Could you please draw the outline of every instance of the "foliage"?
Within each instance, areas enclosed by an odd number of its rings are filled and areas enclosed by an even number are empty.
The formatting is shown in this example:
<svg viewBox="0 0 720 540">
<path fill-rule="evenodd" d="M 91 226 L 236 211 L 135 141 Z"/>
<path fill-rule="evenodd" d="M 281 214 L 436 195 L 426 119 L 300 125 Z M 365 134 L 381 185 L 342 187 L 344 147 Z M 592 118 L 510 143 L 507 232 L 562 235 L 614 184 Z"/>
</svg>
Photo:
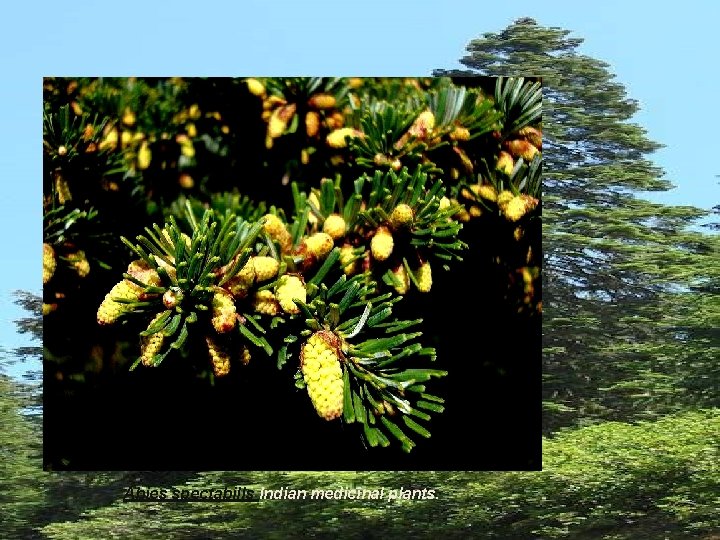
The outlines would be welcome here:
<svg viewBox="0 0 720 540">
<path fill-rule="evenodd" d="M 718 455 L 720 418 L 717 409 L 669 416 L 661 420 L 634 425 L 612 422 L 561 433 L 544 443 L 544 472 L 465 473 L 461 472 L 350 472 L 340 473 L 286 472 L 264 473 L 202 473 L 186 484 L 136 484 L 147 489 L 187 489 L 211 486 L 244 486 L 253 490 L 306 489 L 335 490 L 344 488 L 434 490 L 434 498 L 423 500 L 265 500 L 258 503 L 214 505 L 188 503 L 180 512 L 176 505 L 157 503 L 132 504 L 120 502 L 88 513 L 78 520 L 52 524 L 42 530 L 50 538 L 89 538 L 99 534 L 118 534 L 130 539 L 162 534 L 166 538 L 190 538 L 198 535 L 241 538 L 288 538 L 301 534 L 321 538 L 379 538 L 394 535 L 415 538 L 607 538 L 627 539 L 645 537 L 700 538 L 720 527 L 716 513 L 720 475 Z"/>
<path fill-rule="evenodd" d="M 247 366 L 269 356 L 307 392 L 320 417 L 356 425 L 367 447 L 388 446 L 394 440 L 406 453 L 430 435 L 426 422 L 445 409 L 445 399 L 433 390 L 434 381 L 451 373 L 443 365 L 433 366 L 437 349 L 421 344 L 423 314 L 402 306 L 445 280 L 440 272 L 463 264 L 463 252 L 475 249 L 474 259 L 495 268 L 485 287 L 502 291 L 501 299 L 489 309 L 539 328 L 541 130 L 539 125 L 540 87 L 520 79 L 497 78 L 495 96 L 439 78 L 421 79 L 288 78 L 232 79 L 46 79 L 45 88 L 46 219 L 44 245 L 46 360 L 55 376 L 50 401 L 58 411 L 66 394 L 100 391 L 110 369 L 152 368 L 167 378 L 195 376 L 216 384 L 241 368 L 253 377 Z M 461 229 L 475 219 L 478 227 L 461 237 Z M 322 369 L 309 368 L 322 348 Z M 122 219 L 130 207 L 140 216 L 135 220 Z M 74 461 L 66 457 L 53 460 L 53 468 Z M 48 416 L 50 426 L 71 412 Z M 93 312 L 100 327 L 87 331 Z M 476 239 L 497 237 L 487 248 Z M 75 320 L 75 327 L 67 330 L 61 321 Z"/>
</svg>

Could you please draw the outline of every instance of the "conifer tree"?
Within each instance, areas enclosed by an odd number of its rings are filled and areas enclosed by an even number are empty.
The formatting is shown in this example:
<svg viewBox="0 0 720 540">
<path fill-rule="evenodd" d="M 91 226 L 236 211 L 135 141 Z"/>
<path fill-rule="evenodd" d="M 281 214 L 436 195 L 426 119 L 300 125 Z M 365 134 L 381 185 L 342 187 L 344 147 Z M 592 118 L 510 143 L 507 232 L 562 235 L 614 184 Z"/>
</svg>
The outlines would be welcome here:
<svg viewBox="0 0 720 540">
<path fill-rule="evenodd" d="M 650 356 L 638 354 L 638 343 L 651 347 L 659 344 L 655 330 L 662 317 L 661 295 L 678 283 L 667 270 L 667 264 L 685 260 L 689 246 L 682 241 L 683 230 L 704 212 L 695 208 L 663 206 L 642 199 L 640 192 L 670 189 L 670 183 L 648 157 L 661 146 L 649 140 L 643 128 L 631 122 L 640 105 L 628 96 L 604 62 L 581 54 L 577 49 L 583 41 L 560 28 L 539 26 L 533 19 L 523 17 L 500 33 L 487 33 L 470 42 L 461 61 L 469 70 L 437 70 L 435 74 L 456 76 L 524 74 L 539 77 L 543 82 L 543 135 L 544 163 L 543 188 L 543 369 L 546 430 L 594 418 L 629 418 L 644 406 L 633 398 L 634 392 L 607 392 L 602 389 L 633 379 L 641 372 L 650 375 L 645 382 L 664 375 Z"/>
</svg>

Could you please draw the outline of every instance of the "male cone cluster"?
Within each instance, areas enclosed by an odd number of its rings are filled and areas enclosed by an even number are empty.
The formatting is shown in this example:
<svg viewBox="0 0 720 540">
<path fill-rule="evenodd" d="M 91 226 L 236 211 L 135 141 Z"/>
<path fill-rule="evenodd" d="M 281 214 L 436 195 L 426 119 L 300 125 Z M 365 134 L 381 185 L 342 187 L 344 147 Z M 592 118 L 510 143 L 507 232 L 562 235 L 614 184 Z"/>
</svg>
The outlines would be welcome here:
<svg viewBox="0 0 720 540">
<path fill-rule="evenodd" d="M 321 258 L 327 255 L 332 250 L 334 245 L 333 238 L 328 234 L 324 232 L 317 232 L 308 237 L 303 241 L 307 252 L 316 257 Z"/>
<path fill-rule="evenodd" d="M 275 292 L 275 296 L 283 311 L 289 314 L 296 314 L 300 312 L 299 307 L 295 304 L 294 299 L 297 299 L 303 302 L 307 302 L 307 292 L 304 284 L 298 276 L 292 275 L 284 275 L 278 280 L 278 284 Z"/>
<path fill-rule="evenodd" d="M 332 344 L 335 338 L 330 332 L 321 331 L 315 333 L 303 344 L 301 352 L 301 369 L 310 399 L 318 415 L 328 421 L 341 417 L 343 410 L 344 385 L 341 365 L 337 350 Z"/>
<path fill-rule="evenodd" d="M 267 315 L 274 316 L 280 312 L 280 308 L 275 296 L 271 290 L 264 290 L 256 292 L 253 303 L 253 307 L 256 312 Z"/>
<path fill-rule="evenodd" d="M 390 222 L 394 228 L 399 229 L 408 227 L 412 224 L 414 217 L 413 209 L 408 205 L 403 203 L 396 206 L 393 210 L 390 216 Z"/>
<path fill-rule="evenodd" d="M 123 314 L 132 310 L 132 304 L 121 302 L 115 300 L 123 300 L 133 302 L 138 300 L 140 293 L 140 288 L 128 280 L 123 280 L 117 283 L 105 297 L 98 309 L 97 316 L 97 322 L 101 325 L 106 325 L 113 324 Z"/>
<path fill-rule="evenodd" d="M 410 286 L 410 278 L 406 270 L 405 266 L 401 263 L 399 263 L 396 268 L 392 270 L 393 274 L 397 281 L 396 285 L 394 287 L 397 293 L 402 295 L 406 294 L 409 290 Z"/>
<path fill-rule="evenodd" d="M 345 244 L 340 249 L 340 264 L 342 265 L 344 273 L 348 276 L 354 275 L 358 270 L 358 258 L 355 253 L 353 246 L 349 244 Z"/>
<path fill-rule="evenodd" d="M 230 354 L 221 344 L 210 336 L 206 336 L 206 342 L 212 365 L 214 374 L 217 377 L 221 377 L 227 375 L 230 370 Z"/>
<path fill-rule="evenodd" d="M 355 138 L 362 137 L 363 133 L 355 129 L 347 127 L 343 127 L 330 132 L 326 139 L 327 145 L 334 149 L 345 148 L 347 145 L 347 138 Z"/>
<path fill-rule="evenodd" d="M 214 293 L 212 301 L 212 324 L 214 329 L 219 333 L 226 333 L 234 328 L 236 320 L 236 307 L 232 295 L 228 292 L 218 287 Z"/>
<path fill-rule="evenodd" d="M 72 269 L 76 272 L 78 276 L 82 278 L 86 277 L 89 273 L 91 268 L 89 262 L 85 253 L 82 249 L 75 252 L 68 254 L 67 258 L 69 262 Z"/>
<path fill-rule="evenodd" d="M 141 360 L 143 365 L 148 366 L 154 366 L 154 358 L 161 350 L 165 337 L 162 332 L 157 332 L 142 338 L 141 345 Z M 148 328 L 154 324 L 163 314 L 156 315 L 148 326 Z"/>
<path fill-rule="evenodd" d="M 141 299 L 143 295 L 143 288 L 127 279 L 124 279 L 112 287 L 110 293 L 107 293 L 98 310 L 97 315 L 97 322 L 101 325 L 109 325 L 115 323 L 122 314 L 132 311 L 133 307 L 129 302 L 135 302 Z M 156 286 L 160 285 L 161 281 L 157 271 L 152 268 L 143 260 L 135 260 L 130 263 L 127 268 L 127 274 L 141 282 L 151 286 Z"/>
<path fill-rule="evenodd" d="M 430 291 L 432 286 L 432 279 L 431 266 L 429 262 L 423 262 L 420 266 L 415 272 L 415 276 L 417 283 L 418 291 L 425 293 Z"/>
<path fill-rule="evenodd" d="M 288 251 L 292 243 L 292 237 L 282 220 L 277 215 L 271 214 L 266 214 L 264 217 L 264 230 L 271 238 L 279 244 L 283 252 Z"/>
<path fill-rule="evenodd" d="M 255 283 L 270 280 L 276 276 L 279 268 L 279 262 L 272 257 L 266 256 L 252 256 L 248 261 L 236 275 L 228 281 L 226 287 L 235 298 L 245 298 L 248 294 L 250 289 Z"/>
<path fill-rule="evenodd" d="M 323 232 L 328 234 L 333 240 L 338 240 L 344 236 L 346 232 L 346 223 L 342 216 L 338 214 L 332 214 L 326 218 L 323 224 Z"/>
<path fill-rule="evenodd" d="M 394 240 L 391 232 L 387 227 L 381 226 L 376 231 L 371 240 L 371 252 L 375 260 L 380 261 L 384 261 L 388 259 L 392 253 L 394 246 Z"/>
<path fill-rule="evenodd" d="M 43 245 L 43 284 L 48 283 L 54 274 L 55 270 L 56 270 L 57 262 L 54 250 L 49 244 L 45 243 Z"/>
<path fill-rule="evenodd" d="M 526 194 L 522 194 L 515 196 L 511 192 L 506 190 L 501 192 L 497 198 L 497 203 L 504 216 L 510 221 L 515 222 L 519 220 L 538 205 L 538 199 Z"/>
</svg>

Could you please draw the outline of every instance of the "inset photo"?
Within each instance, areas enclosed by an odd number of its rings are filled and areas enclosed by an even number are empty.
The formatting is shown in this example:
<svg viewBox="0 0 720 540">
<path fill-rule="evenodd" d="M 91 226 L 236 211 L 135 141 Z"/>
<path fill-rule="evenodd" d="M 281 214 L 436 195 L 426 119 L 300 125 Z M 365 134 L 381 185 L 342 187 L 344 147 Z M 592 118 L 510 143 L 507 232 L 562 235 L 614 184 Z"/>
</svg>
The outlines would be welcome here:
<svg viewBox="0 0 720 540">
<path fill-rule="evenodd" d="M 43 291 L 44 465 L 46 470 L 435 471 L 539 470 L 541 466 L 541 270 L 542 82 L 536 77 L 447 77 L 320 77 L 155 78 L 48 77 L 43 80 Z"/>
</svg>

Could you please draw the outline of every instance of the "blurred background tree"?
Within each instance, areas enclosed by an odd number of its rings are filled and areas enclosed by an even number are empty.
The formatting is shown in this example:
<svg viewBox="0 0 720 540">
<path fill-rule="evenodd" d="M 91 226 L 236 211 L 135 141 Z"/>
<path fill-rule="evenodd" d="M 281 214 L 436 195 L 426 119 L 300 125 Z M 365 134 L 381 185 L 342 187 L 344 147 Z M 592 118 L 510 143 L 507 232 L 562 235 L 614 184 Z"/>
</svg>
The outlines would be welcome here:
<svg viewBox="0 0 720 540">
<path fill-rule="evenodd" d="M 543 137 L 545 169 L 543 180 L 543 360 L 544 432 L 551 433 L 561 427 L 608 419 L 648 418 L 684 406 L 691 395 L 682 390 L 684 378 L 694 378 L 712 368 L 707 364 L 707 342 L 679 340 L 681 334 L 672 322 L 676 310 L 688 300 L 700 301 L 697 295 L 686 294 L 693 280 L 704 281 L 716 272 L 717 238 L 692 232 L 688 228 L 707 213 L 697 208 L 655 204 L 641 198 L 639 192 L 667 190 L 673 187 L 648 156 L 661 146 L 649 140 L 642 127 L 629 121 L 639 108 L 603 62 L 577 53 L 582 39 L 568 37 L 571 31 L 539 26 L 532 18 L 521 18 L 500 33 L 489 32 L 471 41 L 461 62 L 468 70 L 436 70 L 434 74 L 457 77 L 532 73 L 543 80 Z M 709 390 L 716 381 L 705 378 L 702 386 Z M 702 400 L 703 405 L 713 405 L 717 402 Z"/>
</svg>

